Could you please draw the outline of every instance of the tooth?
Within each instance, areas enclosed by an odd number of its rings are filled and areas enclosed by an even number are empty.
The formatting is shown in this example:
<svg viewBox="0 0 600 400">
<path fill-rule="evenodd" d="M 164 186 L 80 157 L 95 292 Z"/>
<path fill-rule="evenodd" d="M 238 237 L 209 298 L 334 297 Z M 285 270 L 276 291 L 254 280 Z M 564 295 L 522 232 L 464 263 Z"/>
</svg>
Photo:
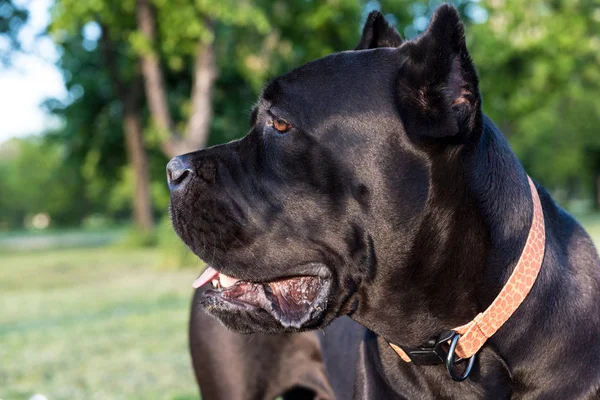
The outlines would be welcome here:
<svg viewBox="0 0 600 400">
<path fill-rule="evenodd" d="M 211 281 L 213 288 L 217 288 L 219 284 L 219 280 L 218 279 L 214 279 Z"/>
<path fill-rule="evenodd" d="M 233 286 L 237 281 L 238 283 L 239 279 L 234 278 L 221 273 L 219 275 L 219 279 L 223 286 L 224 287 L 228 287 Z"/>
</svg>

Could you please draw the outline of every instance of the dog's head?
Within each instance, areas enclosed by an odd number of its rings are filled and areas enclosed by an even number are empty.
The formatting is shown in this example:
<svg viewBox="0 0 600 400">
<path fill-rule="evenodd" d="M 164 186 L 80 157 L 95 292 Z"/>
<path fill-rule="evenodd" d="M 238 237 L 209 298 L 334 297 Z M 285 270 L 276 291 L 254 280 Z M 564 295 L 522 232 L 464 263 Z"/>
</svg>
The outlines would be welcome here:
<svg viewBox="0 0 600 400">
<path fill-rule="evenodd" d="M 476 74 L 465 45 L 463 27 L 456 9 L 442 5 L 436 12 L 427 31 L 416 40 L 403 43 L 397 32 L 376 11 L 369 16 L 360 43 L 355 50 L 336 53 L 309 63 L 268 83 L 251 115 L 251 130 L 240 140 L 174 158 L 168 165 L 173 226 L 184 242 L 211 267 L 204 280 L 216 279 L 216 287 L 203 293 L 203 306 L 231 329 L 243 332 L 278 332 L 320 328 L 337 316 L 356 311 L 368 292 L 379 286 L 401 281 L 409 272 L 402 268 L 408 252 L 414 251 L 414 239 L 420 229 L 431 191 L 432 158 L 444 154 L 449 146 L 460 146 L 481 130 L 480 100 Z"/>
</svg>

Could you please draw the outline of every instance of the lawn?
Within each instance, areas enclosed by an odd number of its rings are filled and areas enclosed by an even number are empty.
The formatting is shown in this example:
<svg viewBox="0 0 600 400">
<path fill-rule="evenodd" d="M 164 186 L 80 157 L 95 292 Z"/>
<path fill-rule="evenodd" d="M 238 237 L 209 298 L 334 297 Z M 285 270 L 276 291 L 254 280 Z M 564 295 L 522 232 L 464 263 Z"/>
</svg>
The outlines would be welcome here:
<svg viewBox="0 0 600 400">
<path fill-rule="evenodd" d="M 72 399 L 198 399 L 187 347 L 187 325 L 192 282 L 200 270 L 167 271 L 156 269 L 159 254 L 154 250 L 134 250 L 115 247 L 10 252 L 0 249 L 0 380 L 0 400 L 28 399 L 38 392 L 51 400 Z"/>
</svg>

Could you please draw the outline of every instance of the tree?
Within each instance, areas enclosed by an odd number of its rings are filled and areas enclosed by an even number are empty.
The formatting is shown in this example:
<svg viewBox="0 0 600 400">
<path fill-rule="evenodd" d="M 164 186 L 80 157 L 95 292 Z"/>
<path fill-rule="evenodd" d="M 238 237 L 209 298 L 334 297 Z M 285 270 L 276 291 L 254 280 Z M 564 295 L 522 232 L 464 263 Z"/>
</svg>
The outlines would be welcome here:
<svg viewBox="0 0 600 400">
<path fill-rule="evenodd" d="M 154 226 L 153 220 L 149 172 L 146 151 L 144 147 L 143 131 L 140 77 L 137 58 L 123 39 L 133 28 L 131 11 L 123 3 L 94 1 L 80 2 L 75 3 L 71 0 L 65 0 L 56 4 L 54 10 L 54 21 L 51 27 L 57 37 L 62 36 L 63 45 L 69 40 L 84 41 L 82 29 L 86 23 L 96 23 L 102 26 L 99 50 L 94 43 L 87 52 L 96 53 L 95 64 L 91 67 L 101 71 L 102 75 L 107 78 L 111 91 L 108 95 L 107 103 L 111 105 L 117 102 L 120 109 L 122 128 L 127 156 L 135 175 L 134 183 L 135 189 L 132 198 L 134 221 L 137 228 L 143 231 L 151 231 Z M 93 78 L 86 82 L 89 89 L 97 84 Z M 65 70 L 71 78 L 69 85 L 73 85 L 73 70 Z M 98 88 L 107 93 L 109 88 Z M 78 87 L 83 87 L 80 82 L 74 84 Z M 84 89 L 83 96 L 87 96 Z"/>
<path fill-rule="evenodd" d="M 134 38 L 141 56 L 146 95 L 153 122 L 161 137 L 161 147 L 168 158 L 204 147 L 208 140 L 211 125 L 213 88 L 218 74 L 214 47 L 215 27 L 217 19 L 235 25 L 246 26 L 250 25 L 265 32 L 269 25 L 260 8 L 249 2 L 235 2 L 231 1 L 213 2 L 178 1 L 175 6 L 173 2 L 155 1 L 153 5 L 149 0 L 136 0 L 136 14 L 138 33 Z M 163 78 L 164 74 L 159 49 L 168 58 L 176 60 L 192 56 L 193 60 L 191 98 L 191 104 L 183 132 L 179 135 L 169 107 L 168 91 Z M 162 43 L 157 43 L 158 35 L 156 31 L 160 31 Z M 157 12 L 161 18 L 156 18 Z"/>
<path fill-rule="evenodd" d="M 110 31 L 105 27 L 101 42 L 105 63 L 110 75 L 114 91 L 122 105 L 123 130 L 125 135 L 125 139 L 128 158 L 133 168 L 136 179 L 134 183 L 135 187 L 133 201 L 134 222 L 139 230 L 146 231 L 151 231 L 154 227 L 150 189 L 150 181 L 147 155 L 144 147 L 143 132 L 141 117 L 141 100 L 142 90 L 140 78 L 138 73 L 134 73 L 129 83 L 119 72 L 118 58 L 119 54 L 116 50 L 116 45 L 110 37 Z"/>
</svg>

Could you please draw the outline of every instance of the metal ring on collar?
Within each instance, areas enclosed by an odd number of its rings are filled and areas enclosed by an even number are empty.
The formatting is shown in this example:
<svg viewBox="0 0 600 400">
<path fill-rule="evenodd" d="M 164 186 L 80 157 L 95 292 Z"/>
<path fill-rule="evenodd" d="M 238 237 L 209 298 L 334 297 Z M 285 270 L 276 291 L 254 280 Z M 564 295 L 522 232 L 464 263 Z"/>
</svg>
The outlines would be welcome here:
<svg viewBox="0 0 600 400">
<path fill-rule="evenodd" d="M 455 373 L 454 366 L 455 350 L 459 339 L 461 335 L 457 333 L 452 337 L 446 360 L 446 368 L 449 374 L 454 381 L 459 382 L 464 381 L 469 375 L 474 364 L 476 358 L 476 354 L 470 357 L 467 365 L 464 371 L 460 376 Z"/>
</svg>

